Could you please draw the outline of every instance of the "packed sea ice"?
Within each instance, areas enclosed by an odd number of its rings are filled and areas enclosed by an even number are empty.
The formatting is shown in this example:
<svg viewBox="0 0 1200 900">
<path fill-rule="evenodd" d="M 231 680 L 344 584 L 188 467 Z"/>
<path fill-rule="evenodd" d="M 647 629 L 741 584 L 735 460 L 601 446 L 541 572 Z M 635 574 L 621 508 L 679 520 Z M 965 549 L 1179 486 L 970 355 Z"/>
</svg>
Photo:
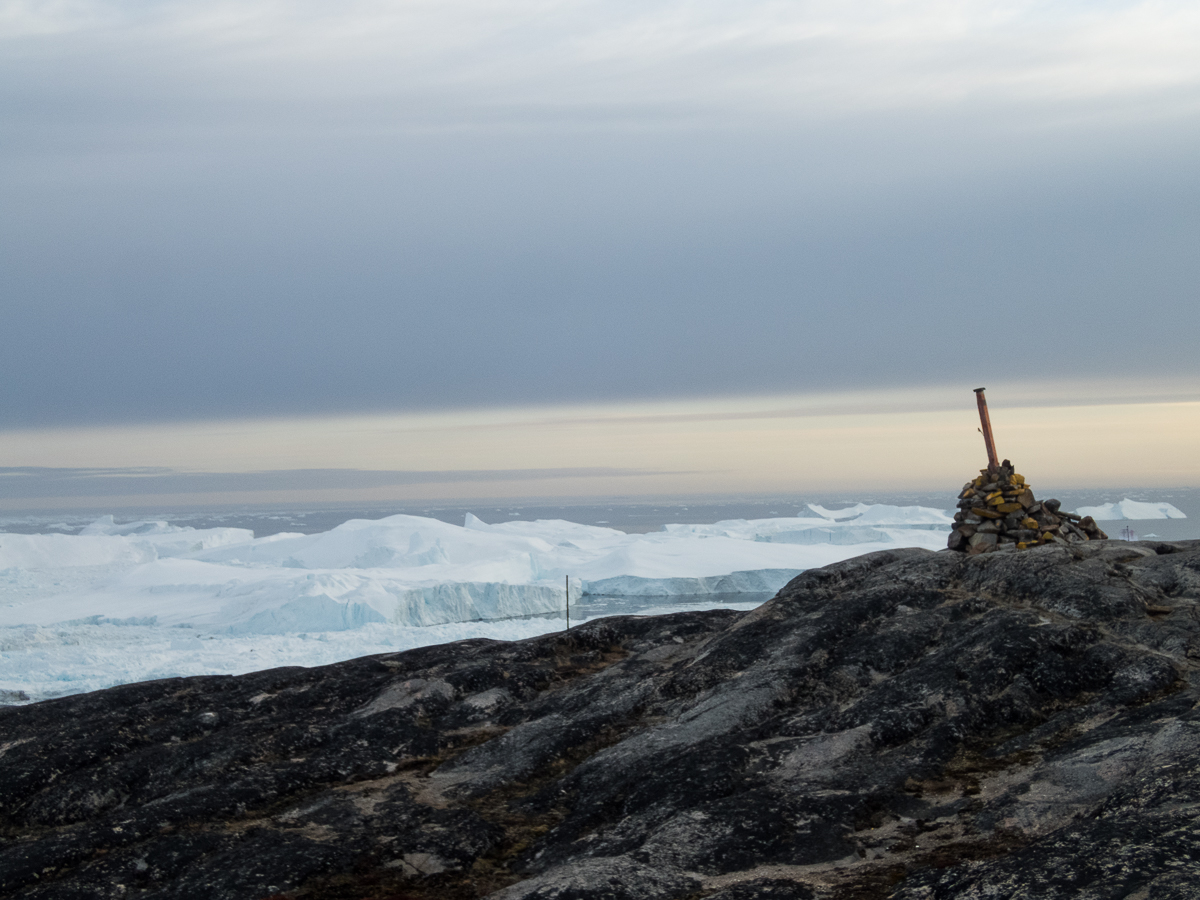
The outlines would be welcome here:
<svg viewBox="0 0 1200 900">
<path fill-rule="evenodd" d="M 578 621 L 609 607 L 600 598 L 636 598 L 638 611 L 756 605 L 801 571 L 871 551 L 906 546 L 941 549 L 953 520 L 940 509 L 859 504 L 843 511 L 810 506 L 810 516 L 665 526 L 659 533 L 635 534 L 558 520 L 488 524 L 469 514 L 462 526 L 410 515 L 347 522 L 319 535 L 279 534 L 258 538 L 243 528 L 192 529 L 155 521 L 117 524 L 107 516 L 77 534 L 0 534 L 0 702 L 23 702 L 130 682 L 179 675 L 236 673 L 284 665 L 311 665 L 470 637 L 516 639 L 563 628 L 566 578 L 570 579 L 572 617 Z"/>
<path fill-rule="evenodd" d="M 1182 519 L 1188 517 L 1170 502 L 1147 502 L 1135 501 L 1127 498 L 1117 502 L 1111 502 L 1098 506 L 1081 506 L 1075 511 L 1082 516 L 1090 516 L 1097 521 L 1171 519 Z"/>
</svg>

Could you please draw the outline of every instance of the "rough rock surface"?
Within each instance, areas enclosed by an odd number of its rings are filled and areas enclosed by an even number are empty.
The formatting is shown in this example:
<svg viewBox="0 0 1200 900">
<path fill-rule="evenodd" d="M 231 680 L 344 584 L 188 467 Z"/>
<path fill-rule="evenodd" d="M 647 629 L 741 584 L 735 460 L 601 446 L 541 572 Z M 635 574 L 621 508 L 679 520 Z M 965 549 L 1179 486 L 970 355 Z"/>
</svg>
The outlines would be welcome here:
<svg viewBox="0 0 1200 900">
<path fill-rule="evenodd" d="M 44 899 L 140 897 L 207 900 L 494 897 L 498 900 L 751 900 L 940 900 L 944 898 L 1191 898 L 1200 894 L 1200 620 L 1200 544 L 1096 542 L 980 556 L 911 550 L 872 554 L 800 575 L 773 600 L 749 614 L 720 611 L 600 620 L 572 632 L 514 643 L 470 641 L 310 669 L 280 669 L 243 676 L 163 680 L 0 711 L 0 896 Z"/>
</svg>

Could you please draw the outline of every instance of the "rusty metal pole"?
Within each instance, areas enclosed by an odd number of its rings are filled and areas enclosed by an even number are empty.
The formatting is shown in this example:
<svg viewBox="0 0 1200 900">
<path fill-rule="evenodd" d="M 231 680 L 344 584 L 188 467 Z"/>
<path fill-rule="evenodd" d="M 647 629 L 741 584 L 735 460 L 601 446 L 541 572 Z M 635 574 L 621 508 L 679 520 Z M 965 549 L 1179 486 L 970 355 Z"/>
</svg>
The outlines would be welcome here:
<svg viewBox="0 0 1200 900">
<path fill-rule="evenodd" d="M 977 404 L 988 457 L 989 469 L 998 469 L 999 462 L 996 452 L 986 400 L 984 395 L 985 387 L 974 389 L 977 397 Z"/>
</svg>

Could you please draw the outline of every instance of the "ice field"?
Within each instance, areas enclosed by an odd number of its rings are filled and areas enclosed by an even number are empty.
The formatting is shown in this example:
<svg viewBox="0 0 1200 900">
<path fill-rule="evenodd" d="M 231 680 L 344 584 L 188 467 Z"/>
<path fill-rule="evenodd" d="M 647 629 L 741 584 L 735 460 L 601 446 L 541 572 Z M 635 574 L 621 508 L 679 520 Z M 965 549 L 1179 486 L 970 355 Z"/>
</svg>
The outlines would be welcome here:
<svg viewBox="0 0 1200 900">
<path fill-rule="evenodd" d="M 1082 516 L 1091 516 L 1097 521 L 1176 519 L 1186 518 L 1185 514 L 1170 502 L 1141 502 L 1127 499 L 1117 502 L 1112 502 L 1096 506 L 1081 506 L 1075 511 Z"/>
<path fill-rule="evenodd" d="M 952 521 L 949 512 L 925 507 L 858 504 L 838 511 L 810 504 L 801 516 L 665 526 L 646 535 L 561 520 L 517 521 L 489 524 L 468 513 L 462 526 L 410 514 L 350 521 L 316 534 L 280 533 L 257 539 L 247 528 L 186 528 L 155 520 L 117 524 L 107 515 L 74 534 L 0 534 L 0 703 L 30 701 L 135 681 L 179 675 L 237 673 L 284 665 L 319 665 L 353 657 L 473 637 L 516 639 L 564 628 L 565 579 L 570 578 L 572 620 L 626 612 L 652 613 L 681 608 L 751 607 L 765 600 L 801 571 L 875 550 L 908 546 L 942 549 Z"/>
</svg>

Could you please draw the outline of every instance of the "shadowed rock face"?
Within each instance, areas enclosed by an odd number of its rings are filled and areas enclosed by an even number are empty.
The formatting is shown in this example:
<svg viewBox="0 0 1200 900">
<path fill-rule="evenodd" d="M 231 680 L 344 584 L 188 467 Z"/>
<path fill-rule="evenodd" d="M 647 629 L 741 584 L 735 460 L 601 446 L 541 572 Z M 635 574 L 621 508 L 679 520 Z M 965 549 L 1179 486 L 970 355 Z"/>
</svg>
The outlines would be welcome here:
<svg viewBox="0 0 1200 900">
<path fill-rule="evenodd" d="M 0 711 L 0 896 L 30 898 L 142 897 L 208 900 L 495 897 L 499 900 L 750 900 L 1005 898 L 1193 898 L 1200 881 L 1200 719 L 1196 665 L 1200 656 L 1200 544 L 1094 543 L 974 557 L 914 550 L 872 554 L 804 574 L 751 614 L 722 611 L 601 620 L 571 632 L 515 643 L 470 641 L 317 668 L 153 682 Z"/>
</svg>

